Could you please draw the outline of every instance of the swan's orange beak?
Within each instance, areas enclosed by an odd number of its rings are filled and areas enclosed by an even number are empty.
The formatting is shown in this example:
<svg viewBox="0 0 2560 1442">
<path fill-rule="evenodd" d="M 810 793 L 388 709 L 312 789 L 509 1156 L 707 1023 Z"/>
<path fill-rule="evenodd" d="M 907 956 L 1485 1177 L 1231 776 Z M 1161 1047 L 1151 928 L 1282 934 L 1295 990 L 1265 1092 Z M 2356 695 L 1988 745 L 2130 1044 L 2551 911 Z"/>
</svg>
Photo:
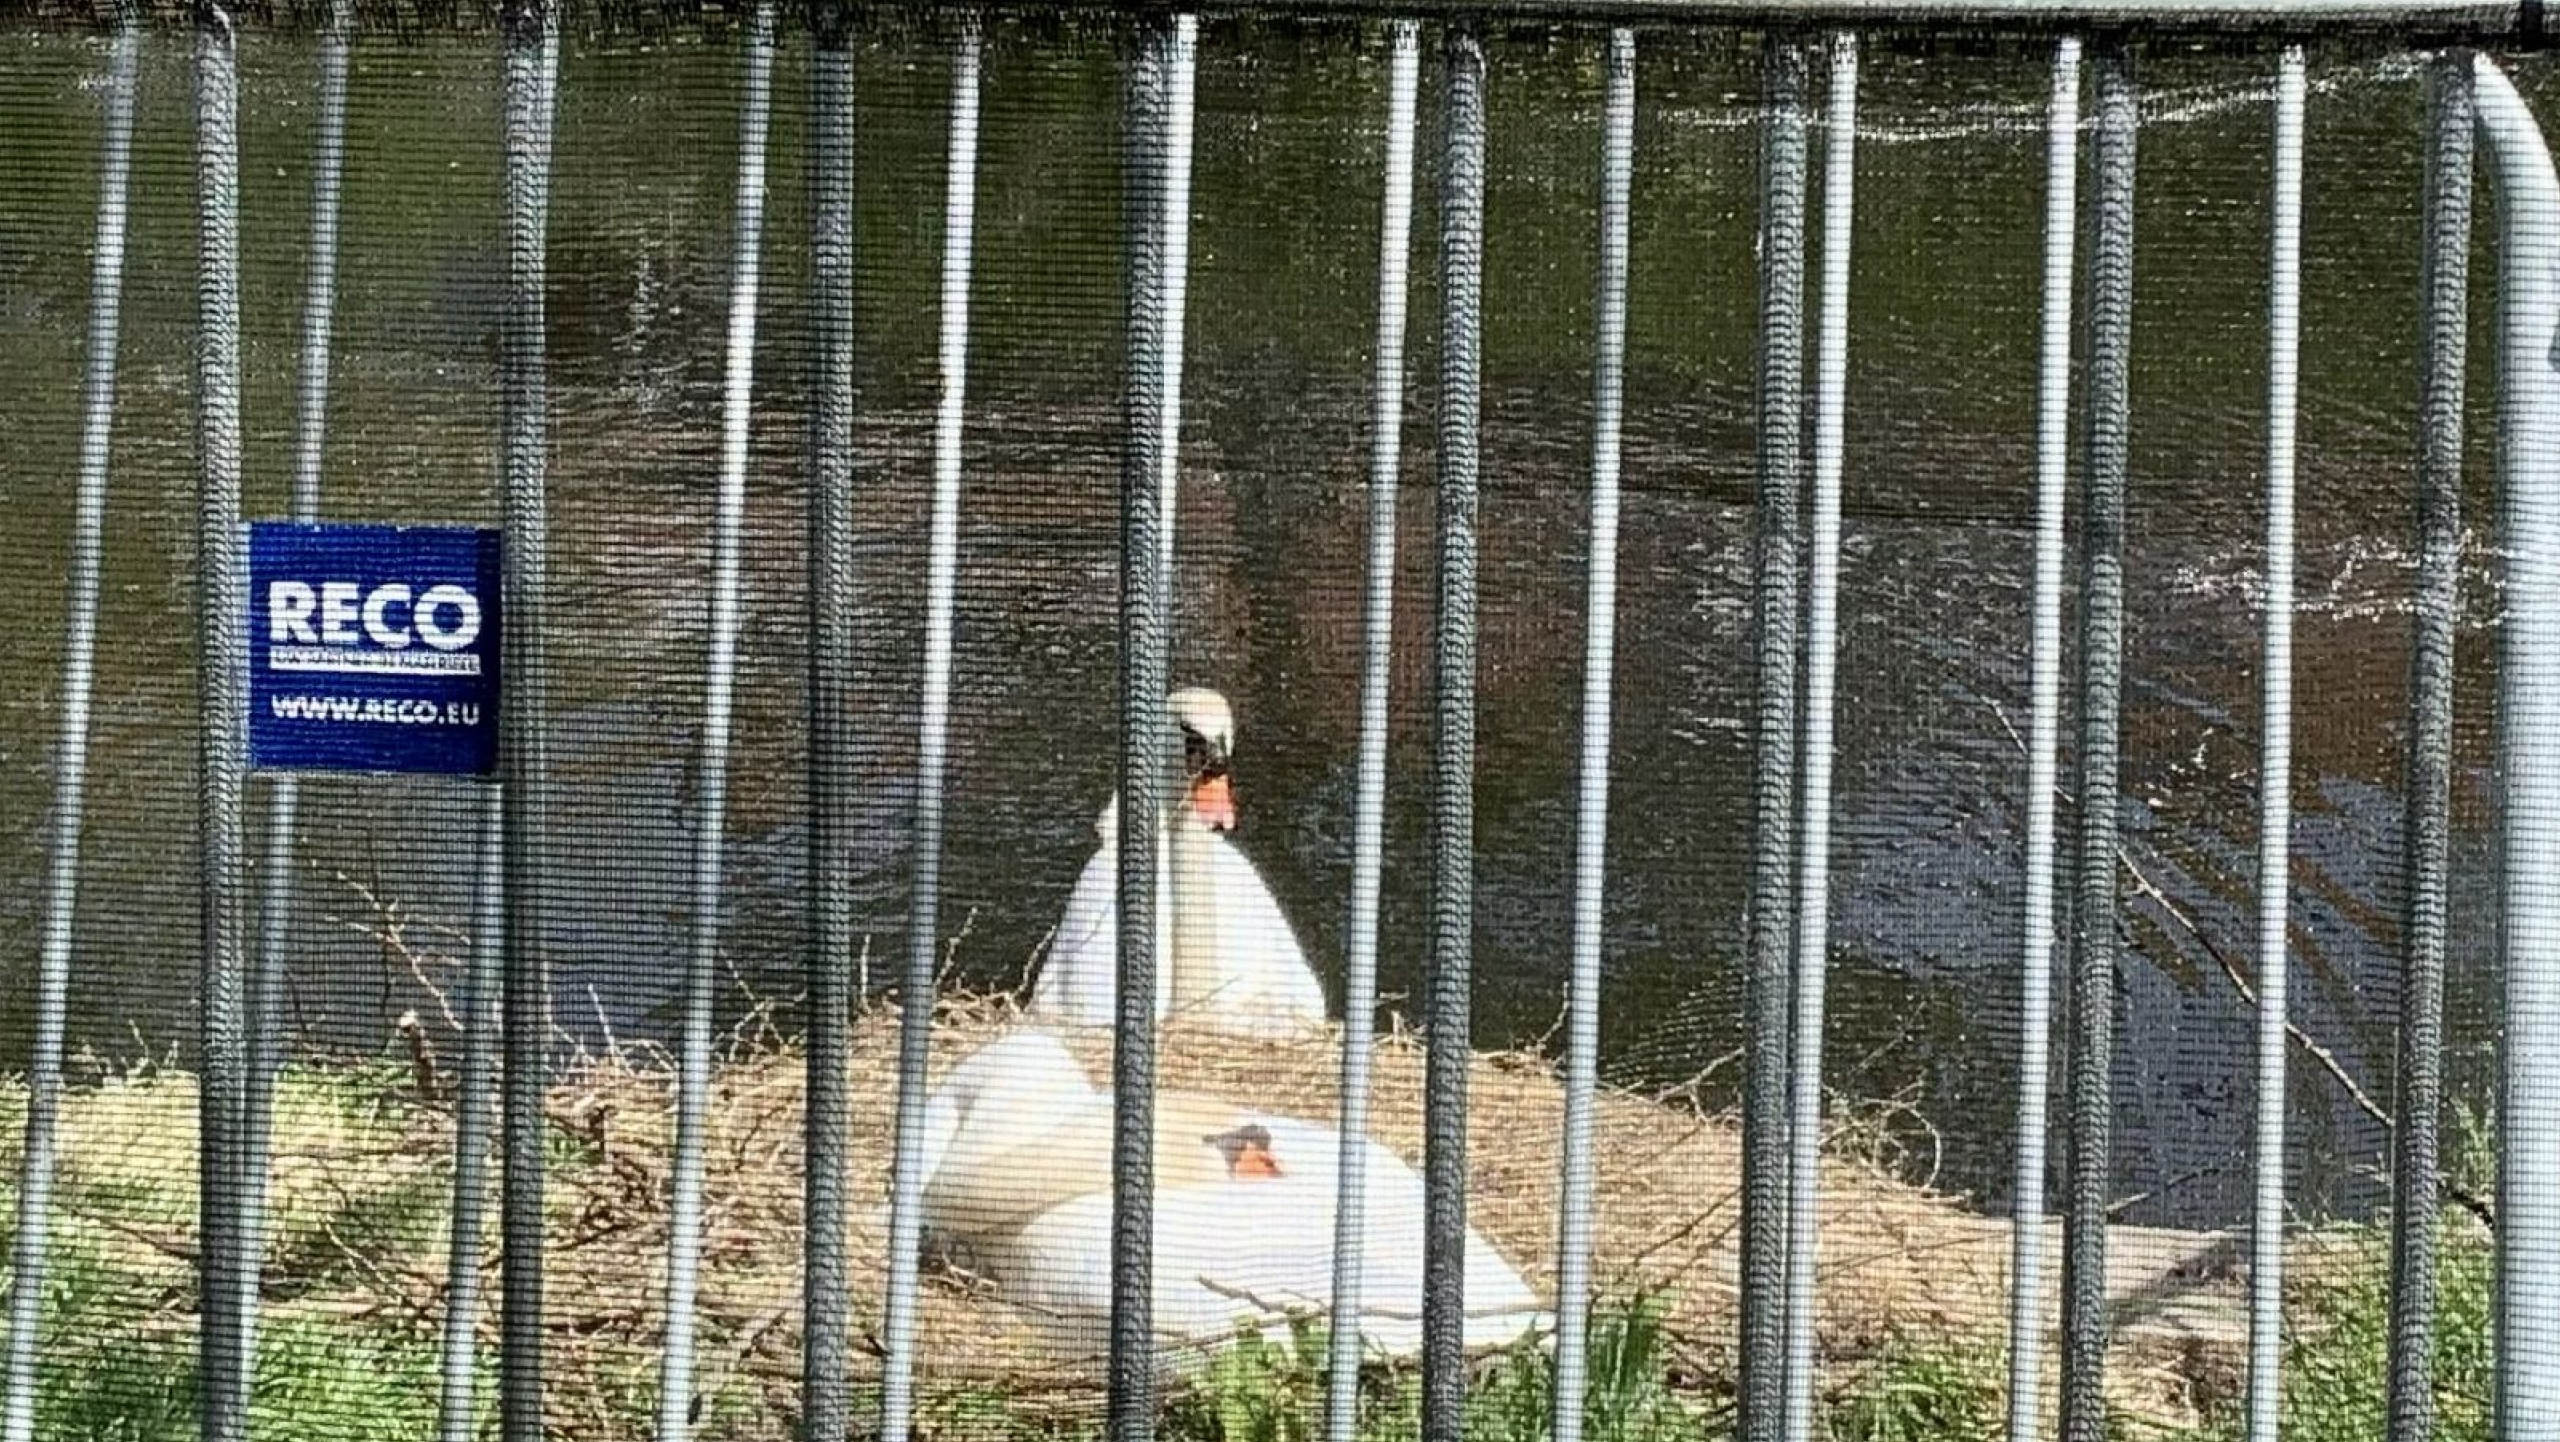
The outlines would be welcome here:
<svg viewBox="0 0 2560 1442">
<path fill-rule="evenodd" d="M 1225 771 L 1214 771 L 1195 777 L 1190 790 L 1190 802 L 1194 814 L 1214 832 L 1231 832 L 1237 823 L 1231 784 Z"/>
<path fill-rule="evenodd" d="M 1232 1132 L 1206 1138 L 1225 1154 L 1231 1176 L 1246 1179 L 1277 1179 L 1285 1174 L 1270 1149 L 1268 1132 L 1259 1126 L 1249 1125 Z"/>
</svg>

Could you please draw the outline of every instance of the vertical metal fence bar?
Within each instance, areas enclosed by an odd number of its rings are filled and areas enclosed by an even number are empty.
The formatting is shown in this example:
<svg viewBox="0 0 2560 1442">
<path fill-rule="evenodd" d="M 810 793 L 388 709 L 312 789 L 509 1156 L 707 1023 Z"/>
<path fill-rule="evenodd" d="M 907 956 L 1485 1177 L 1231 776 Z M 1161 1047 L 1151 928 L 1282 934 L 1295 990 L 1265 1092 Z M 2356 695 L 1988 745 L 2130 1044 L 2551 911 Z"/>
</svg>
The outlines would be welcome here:
<svg viewBox="0 0 2560 1442">
<path fill-rule="evenodd" d="M 813 9 L 815 43 L 811 66 L 809 186 L 812 326 L 815 350 L 811 415 L 808 549 L 809 909 L 803 1362 L 803 1433 L 808 1442 L 846 1442 L 851 1420 L 846 1372 L 849 1290 L 846 1250 L 849 1028 L 855 936 L 852 905 L 853 767 L 850 720 L 855 596 L 853 582 L 854 303 L 853 82 L 850 5 L 828 2 Z"/>
<path fill-rule="evenodd" d="M 1197 64 L 1198 16 L 1187 13 L 1175 16 L 1163 163 L 1164 173 L 1163 247 L 1164 331 L 1158 449 L 1160 487 L 1163 493 L 1159 553 L 1169 607 L 1171 603 L 1178 514 L 1182 380 L 1184 371 L 1191 180 Z"/>
<path fill-rule="evenodd" d="M 2560 893 L 2551 883 L 2560 870 L 2560 724 L 2560 372 L 2553 349 L 2560 336 L 2560 182 L 2540 127 L 2504 72 L 2483 56 L 2476 67 L 2478 117 L 2494 161 L 2501 197 L 2500 489 L 2503 496 L 2507 618 L 2501 654 L 2505 1018 L 2497 1278 L 2498 1392 L 2494 1434 L 2504 1442 L 2549 1442 L 2560 1437 Z"/>
<path fill-rule="evenodd" d="M 1486 139 L 1486 60 L 1481 37 L 1469 29 L 1446 33 L 1440 265 L 1442 320 L 1437 511 L 1438 555 L 1431 853 L 1433 896 L 1426 1007 L 1425 1208 L 1421 1435 L 1425 1442 L 1458 1442 L 1465 1426 L 1464 1281 L 1467 1164 L 1466 1139 L 1471 1023 L 1480 381 Z"/>
<path fill-rule="evenodd" d="M 1122 136 L 1125 297 L 1124 449 L 1121 477 L 1120 829 L 1116 894 L 1118 925 L 1113 1091 L 1111 1298 L 1108 1417 L 1111 1442 L 1146 1442 L 1154 1436 L 1156 1385 L 1152 1319 L 1153 1145 L 1157 915 L 1156 871 L 1162 791 L 1169 670 L 1169 598 L 1162 559 L 1167 518 L 1161 489 L 1166 325 L 1165 160 L 1177 37 L 1170 17 L 1142 18 L 1126 73 Z"/>
<path fill-rule="evenodd" d="M 556 110 L 558 70 L 561 57 L 562 4 L 550 4 L 544 8 L 542 27 L 542 46 L 539 76 L 539 113 L 542 133 L 546 137 L 545 156 L 545 178 L 547 187 L 548 165 L 548 138 L 552 132 Z"/>
<path fill-rule="evenodd" d="M 2436 1434 L 2433 1383 L 2440 1175 L 2439 1157 L 2454 689 L 2454 645 L 2462 546 L 2461 496 L 2475 111 L 2470 56 L 2456 50 L 2432 58 L 2427 73 L 2428 127 L 2422 220 L 2419 433 L 2417 484 L 2419 570 L 2413 617 L 2410 723 L 2404 830 L 2405 908 L 2395 1140 L 2388 1442 L 2427 1442 Z"/>
<path fill-rule="evenodd" d="M 509 883 L 517 857 L 510 839 L 515 812 L 503 777 L 485 791 L 456 1105 L 456 1163 L 441 1365 L 440 1442 L 467 1442 L 476 1435 L 481 1236 L 486 1208 L 486 1184 L 502 1022 L 521 1004 L 516 995 L 516 907 L 531 908 L 529 885 Z M 519 618 L 533 588 L 519 582 L 528 513 L 537 548 L 541 532 L 539 477 L 529 503 L 519 489 L 519 418 L 528 402 L 515 331 L 523 290 L 512 287 L 501 379 L 505 389 L 507 468 L 502 499 L 506 525 L 507 609 Z M 540 699 L 538 626 L 519 620 L 511 642 L 514 697 L 502 704 L 504 774 L 520 776 L 516 712 Z M 556 9 L 544 13 L 533 93 L 534 127 L 545 172 L 559 46 Z M 514 1299 L 522 1279 L 517 1249 L 519 1164 L 511 1147 L 508 1161 L 506 1358 L 513 1359 L 520 1344 Z M 520 262 L 515 175 L 509 172 L 511 266 Z M 538 369 L 529 403 L 536 415 L 531 464 L 540 465 Z M 538 1219 L 540 1181 L 537 1137 L 532 1185 Z M 511 1073 L 518 1063 L 512 1026 L 506 1039 Z M 509 1360 L 509 1395 L 522 1389 Z M 511 66 L 508 104 L 516 100 Z M 539 283 L 532 295 L 538 321 Z M 530 558 L 538 578 L 541 556 Z M 510 1113 L 509 1136 L 519 1124 Z M 536 995 L 548 989 L 536 979 Z M 511 1107 L 518 1089 L 509 1087 Z"/>
<path fill-rule="evenodd" d="M 251 959 L 244 1179 L 244 1260 L 240 1299 L 243 1355 L 256 1357 L 257 1305 L 268 1229 L 266 1207 L 274 1090 L 285 1055 L 284 988 L 294 891 L 293 867 L 299 787 L 295 775 L 280 772 L 269 783 L 268 836 L 261 876 L 264 883 L 258 945 Z M 292 511 L 296 520 L 317 520 L 324 449 L 352 9 L 352 0 L 335 0 L 320 45 L 321 72 L 292 467 Z"/>
<path fill-rule="evenodd" d="M 1790 961 L 1793 942 L 1796 751 L 1796 664 L 1799 626 L 1798 551 L 1801 544 L 1805 227 L 1809 148 L 1808 56 L 1798 36 L 1774 31 L 1763 40 L 1759 215 L 1754 626 L 1758 687 L 1753 804 L 1753 864 L 1749 911 L 1741 1278 L 1739 1421 L 1743 1442 L 1777 1442 L 1784 1424 Z"/>
<path fill-rule="evenodd" d="M 954 50 L 941 295 L 940 395 L 935 438 L 934 487 L 928 547 L 908 958 L 901 986 L 901 1026 L 884 1376 L 882 1434 L 886 1442 L 904 1442 L 912 1421 L 918 1249 L 921 1241 L 924 1109 L 935 992 L 944 819 L 943 801 L 948 745 L 960 511 L 982 54 L 978 21 L 968 17 Z"/>
<path fill-rule="evenodd" d="M 728 769 L 741 606 L 740 556 L 746 494 L 766 159 L 776 22 L 772 0 L 756 6 L 748 37 L 736 198 L 733 268 L 728 320 L 721 469 L 714 509 L 703 728 L 697 773 L 698 809 L 693 898 L 693 943 L 687 975 L 679 1061 L 677 1122 L 671 1193 L 666 1319 L 657 1434 L 662 1442 L 677 1442 L 689 1435 L 696 1401 L 693 1390 L 694 1305 L 698 1288 L 714 980 L 719 951 Z"/>
<path fill-rule="evenodd" d="M 2266 527 L 2258 917 L 2259 921 L 2256 1144 L 2251 1262 L 2251 1329 L 2248 1423 L 2251 1442 L 2275 1442 L 2281 1401 L 2279 1356 L 2284 1220 L 2291 735 L 2294 480 L 2300 305 L 2305 55 L 2298 44 L 2281 52 L 2275 92 L 2268 338 L 2269 348 Z"/>
<path fill-rule="evenodd" d="M 342 175 L 345 99 L 352 19 L 350 0 L 337 0 L 321 42 L 322 69 L 313 178 L 309 258 L 304 302 L 291 483 L 291 512 L 297 520 L 317 520 L 325 433 L 337 243 L 337 218 Z M 283 956 L 289 937 L 293 884 L 291 867 L 299 779 L 282 773 L 270 783 L 270 810 L 259 945 L 252 982 L 259 1028 L 252 1038 L 250 1150 L 253 1185 L 263 1174 L 276 1058 L 266 1055 L 280 1021 Z"/>
<path fill-rule="evenodd" d="M 1595 304 L 1594 426 L 1580 758 L 1579 762 L 1568 1036 L 1557 1276 L 1557 1323 L 1553 1426 L 1554 1442 L 1581 1442 L 1587 1381 L 1587 1329 L 1594 1216 L 1593 1114 L 1597 1088 L 1600 991 L 1606 898 L 1606 852 L 1615 640 L 1621 423 L 1628 297 L 1630 191 L 1635 127 L 1635 36 L 1631 29 L 1612 30 L 1606 52 L 1602 125 L 1599 258 Z"/>
<path fill-rule="evenodd" d="M 2055 920 L 2054 892 L 2061 669 L 2062 584 L 2067 489 L 2073 262 L 2075 236 L 2081 44 L 2074 36 L 2056 42 L 2048 115 L 2033 594 L 2032 601 L 2024 898 L 2021 937 L 2018 1133 L 2013 1209 L 2008 1442 L 2037 1442 L 2041 1438 L 2045 1224 L 2053 947 Z"/>
<path fill-rule="evenodd" d="M 1857 38 L 1851 31 L 1831 36 L 1823 207 L 1823 272 L 1818 315 L 1805 669 L 1801 865 L 1798 896 L 1788 1206 L 1787 1433 L 1792 1442 L 1807 1442 L 1814 1436 L 1814 1384 L 1818 1366 L 1814 1316 L 1818 1237 L 1824 999 L 1826 971 L 1837 601 L 1858 71 Z"/>
<path fill-rule="evenodd" d="M 440 1442 L 468 1442 L 475 1436 L 481 1234 L 484 1217 L 494 1068 L 493 1045 L 498 1024 L 506 892 L 502 866 L 505 806 L 503 794 L 494 784 L 484 796 L 470 939 L 470 970 L 464 995 L 462 1054 L 458 1069 L 453 1223 L 449 1238 L 446 1300 L 441 1359 Z"/>
<path fill-rule="evenodd" d="M 501 707 L 502 859 L 504 902 L 504 1058 L 502 1204 L 501 1435 L 505 1442 L 543 1442 L 544 1101 L 548 1078 L 549 1006 L 543 872 L 550 801 L 547 682 L 547 401 L 544 290 L 557 45 L 552 0 L 502 0 L 504 215 L 508 247 L 506 303 L 499 337 L 505 534 L 503 600 L 509 627 L 508 685 Z"/>
<path fill-rule="evenodd" d="M 2123 518 L 2128 450 L 2136 111 L 2132 55 L 2122 40 L 2111 38 L 2093 45 L 2096 126 L 2093 144 L 2092 242 L 2088 299 L 2086 468 L 2082 541 L 2081 677 L 2077 868 L 2069 998 L 2069 1178 L 2065 1233 L 2061 1416 L 2063 1442 L 2103 1442 L 2107 1429 L 2103 1374 L 2108 1333 L 2105 1252 L 2111 1170 L 2109 1144 L 2118 878 L 2118 765 L 2123 623 Z"/>
<path fill-rule="evenodd" d="M 235 1442 L 245 1435 L 250 1376 L 238 1306 L 244 1266 L 243 1109 L 247 1051 L 244 985 L 245 859 L 244 855 L 246 555 L 241 525 L 241 343 L 240 338 L 238 84 L 234 19 L 218 0 L 199 0 L 195 12 L 199 235 L 198 394 L 201 913 L 200 1280 L 201 1428 L 207 1442 Z"/>
<path fill-rule="evenodd" d="M 311 520 L 317 517 L 326 431 L 338 240 L 338 217 L 343 170 L 347 83 L 354 23 L 354 0 L 332 0 L 329 21 L 319 43 L 321 70 L 312 189 L 310 236 L 297 382 L 297 402 L 292 469 L 292 505 L 296 519 Z"/>
<path fill-rule="evenodd" d="M 110 463 L 135 103 L 142 28 L 137 13 L 123 12 L 112 45 L 102 133 L 80 442 L 42 931 L 36 979 L 35 1033 L 28 1077 L 28 1110 L 13 1239 L 5 1404 L 0 1406 L 0 1442 L 31 1442 L 38 1390 L 37 1357 L 42 1317 L 84 812 L 108 476 Z"/>
<path fill-rule="evenodd" d="M 1376 960 L 1383 859 L 1397 515 L 1405 374 L 1406 323 L 1420 53 L 1418 23 L 1398 20 L 1392 29 L 1380 236 L 1360 738 L 1356 786 L 1352 891 L 1345 943 L 1344 1036 L 1326 1434 L 1328 1442 L 1353 1442 L 1357 1435 L 1370 1074 L 1376 1010 Z"/>
</svg>

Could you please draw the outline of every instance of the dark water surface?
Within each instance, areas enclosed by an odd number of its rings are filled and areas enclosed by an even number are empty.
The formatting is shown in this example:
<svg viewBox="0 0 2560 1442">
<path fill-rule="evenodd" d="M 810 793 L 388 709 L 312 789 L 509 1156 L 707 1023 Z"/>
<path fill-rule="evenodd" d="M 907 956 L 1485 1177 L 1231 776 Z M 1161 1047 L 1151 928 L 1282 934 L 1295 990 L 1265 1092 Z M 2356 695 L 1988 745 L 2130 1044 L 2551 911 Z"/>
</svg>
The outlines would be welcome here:
<svg viewBox="0 0 2560 1442">
<path fill-rule="evenodd" d="M 1829 1073 L 1850 1094 L 1914 1094 L 1942 1150 L 1942 1180 L 1998 1205 L 2006 1195 L 2013 1101 L 2044 79 L 2042 52 L 1875 54 L 1867 67 L 1853 293 Z M 686 890 L 724 324 L 739 58 L 726 39 L 576 44 L 562 74 L 552 220 L 557 976 L 564 1025 L 664 1035 L 690 925 Z M 1177 672 L 1236 701 L 1241 833 L 1337 989 L 1350 837 L 1384 67 L 1382 38 L 1212 24 L 1203 37 L 1181 515 Z M 1118 106 L 1113 51 L 1101 31 L 998 28 L 987 61 L 946 922 L 961 977 L 1005 984 L 1036 947 L 1090 847 L 1109 782 L 1115 693 Z M 1651 37 L 1641 62 L 1604 1066 L 1631 1082 L 1683 1079 L 1739 1045 L 1753 705 L 1748 629 L 1756 88 L 1748 47 Z M 2144 56 L 2125 774 L 2128 841 L 2144 878 L 2247 968 L 2253 924 L 2268 110 L 2259 61 L 2178 49 Z M 2420 99 L 2406 58 L 2315 53 L 2303 356 L 2294 962 L 2297 1019 L 2388 1099 L 2412 488 Z M 1479 1041 L 1550 1031 L 1567 958 L 1596 252 L 1597 38 L 1515 33 L 1494 49 L 1479 800 Z M 192 343 L 194 278 L 190 88 L 181 39 L 146 47 L 112 493 L 74 1043 L 124 1054 L 192 1045 L 195 948 Z M 369 40 L 358 47 L 351 109 L 325 511 L 334 518 L 488 522 L 496 517 L 499 74 L 487 39 Z M 0 1056 L 22 1055 L 32 992 L 106 50 L 59 32 L 0 33 Z M 930 35 L 881 36 L 858 59 L 861 923 L 873 956 L 901 956 L 928 482 L 947 62 Z M 805 48 L 787 47 L 777 80 L 724 946 L 726 1006 L 798 993 L 804 883 Z M 2152 898 L 2130 904 L 2116 1146 L 2133 1220 L 2216 1222 L 2245 1207 L 2251 1016 L 2207 947 Z M 291 1021 L 307 1041 L 368 1050 L 421 994 L 408 971 L 350 923 L 369 909 L 355 887 L 436 921 L 466 915 L 476 794 L 443 783 L 322 781 L 306 789 Z M 306 39 L 243 41 L 248 497 L 252 515 L 284 509 L 317 55 Z M 2465 581 L 2454 957 L 2455 1076 L 2478 1099 L 2494 1056 L 2494 582 L 2488 323 L 2496 273 L 2485 183 L 2476 288 L 2472 574 Z M 1427 920 L 1424 868 L 1435 312 L 1428 83 L 1403 508 L 1383 986 L 1416 990 Z M 2383 1133 L 2298 1063 L 2296 1200 L 2306 1211 L 2370 1205 Z"/>
</svg>

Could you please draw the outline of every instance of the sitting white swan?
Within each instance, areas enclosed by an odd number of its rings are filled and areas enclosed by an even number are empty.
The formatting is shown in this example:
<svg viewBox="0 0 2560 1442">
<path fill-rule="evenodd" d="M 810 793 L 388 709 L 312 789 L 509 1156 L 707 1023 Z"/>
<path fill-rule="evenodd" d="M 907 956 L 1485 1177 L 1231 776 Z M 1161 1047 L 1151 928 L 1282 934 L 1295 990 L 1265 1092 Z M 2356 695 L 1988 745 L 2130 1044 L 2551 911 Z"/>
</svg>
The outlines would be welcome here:
<svg viewBox="0 0 2560 1442">
<path fill-rule="evenodd" d="M 996 1040 L 959 1065 L 927 1103 L 925 1222 L 926 1233 L 962 1248 L 1051 1343 L 1073 1357 L 1099 1356 L 1109 1345 L 1112 1095 L 1095 1087 L 1054 1035 L 1028 1028 Z M 1326 1127 L 1196 1095 L 1164 1091 L 1155 1099 L 1153 1317 L 1160 1345 L 1170 1351 L 1216 1343 L 1249 1326 L 1277 1333 L 1290 1313 L 1329 1315 L 1340 1134 Z M 1419 1350 L 1425 1186 L 1396 1152 L 1370 1140 L 1366 1172 L 1361 1329 L 1370 1347 L 1409 1356 Z M 1500 1346 L 1549 1327 L 1553 1318 L 1518 1272 L 1471 1229 L 1464 1259 L 1465 1341 L 1469 1348 Z"/>
<path fill-rule="evenodd" d="M 1175 763 L 1167 768 L 1167 793 L 1158 823 L 1158 1020 L 1176 1012 L 1222 1030 L 1257 1035 L 1284 1034 L 1326 1019 L 1326 996 L 1278 902 L 1251 863 L 1227 836 L 1236 819 L 1228 772 L 1234 726 L 1227 701 L 1215 692 L 1191 687 L 1168 698 Z M 1035 1018 L 1091 1027 L 1114 1024 L 1117 972 L 1118 800 L 1114 796 L 1096 824 L 1101 845 L 1077 880 L 1026 1009 Z"/>
</svg>

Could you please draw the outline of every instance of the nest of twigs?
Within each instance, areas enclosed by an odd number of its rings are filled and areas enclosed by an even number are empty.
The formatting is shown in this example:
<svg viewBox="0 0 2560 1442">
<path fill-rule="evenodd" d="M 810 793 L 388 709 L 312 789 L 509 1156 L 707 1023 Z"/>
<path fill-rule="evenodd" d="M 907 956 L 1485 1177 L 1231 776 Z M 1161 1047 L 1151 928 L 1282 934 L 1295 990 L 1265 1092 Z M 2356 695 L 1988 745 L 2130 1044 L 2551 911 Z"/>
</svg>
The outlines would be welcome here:
<svg viewBox="0 0 2560 1442">
<path fill-rule="evenodd" d="M 431 1337 L 442 1327 L 453 1149 L 451 1015 L 440 1029 L 406 1018 L 407 1068 L 305 1071 L 280 1092 L 266 1307 Z M 646 1417 L 664 1334 L 674 1068 L 661 1047 L 608 1044 L 582 1050 L 552 1086 L 546 1107 L 553 1129 L 545 1271 L 549 1407 L 564 1436 L 621 1437 Z M 728 1036 L 707 1104 L 705 1236 L 698 1301 L 698 1393 L 780 1425 L 799 1408 L 806 1054 L 762 1006 Z M 1854 1359 L 1898 1338 L 1991 1338 L 2006 1316 L 2010 1230 L 1926 1186 L 1897 1140 L 1921 1133 L 1906 1105 L 1835 1105 L 1823 1180 L 1817 1328 L 1828 1356 Z M 1594 1273 L 1603 1294 L 1653 1294 L 1676 1379 L 1713 1390 L 1731 1378 L 1740 1212 L 1740 1127 L 1702 1103 L 1696 1081 L 1662 1093 L 1603 1089 L 1595 1112 L 1598 1215 Z M 184 1325 L 193 1236 L 193 1078 L 146 1068 L 105 1075 L 66 1111 L 63 1210 L 135 1271 L 170 1273 L 166 1324 Z M 1537 1051 L 1478 1053 L 1470 1081 L 1470 1221 L 1536 1284 L 1553 1275 L 1564 1091 L 1552 1059 Z M 964 1270 L 928 1265 L 921 1300 L 921 1384 L 926 1394 L 998 1391 L 1020 1408 L 1076 1415 L 1101 1406 L 1093 1365 L 1042 1353 L 1025 1320 Z M 857 1387 L 877 1376 L 899 1019 L 893 1006 L 874 1005 L 854 1017 L 849 1086 L 847 1273 Z M 1160 1084 L 1324 1122 L 1338 1115 L 1339 1027 L 1286 1041 L 1249 1041 L 1172 1027 L 1159 1045 Z M 1375 1039 L 1370 1133 L 1411 1162 L 1421 1161 L 1423 1047 L 1400 1028 Z M 935 1009 L 933 1075 L 1022 1021 L 1011 996 L 945 996 Z M 481 1336 L 495 1346 L 497 1275 L 494 1174 L 482 1269 Z M 1075 1038 L 1091 1076 L 1108 1076 L 1108 1038 Z"/>
<path fill-rule="evenodd" d="M 553 1089 L 552 1116 L 586 1154 L 556 1178 L 548 1292 L 561 1383 L 581 1372 L 645 1381 L 661 1330 L 672 1120 L 669 1071 L 656 1053 L 597 1057 Z M 797 1044 L 749 1030 L 715 1074 L 707 1134 L 705 1250 L 699 1307 L 711 1370 L 770 1383 L 782 1408 L 798 1388 L 806 1066 Z M 1730 1119 L 1706 1113 L 1688 1089 L 1651 1097 L 1604 1090 L 1596 1113 L 1598 1224 L 1595 1274 L 1604 1293 L 1656 1292 L 1667 1300 L 1665 1333 L 1682 1365 L 1699 1383 L 1729 1375 L 1739 1216 L 1739 1135 Z M 1831 1349 L 1855 1354 L 1893 1335 L 1987 1329 L 2005 1315 L 2006 1229 L 1860 1158 L 1839 1156 L 1826 1168 L 1820 1326 Z M 1470 1083 L 1470 1220 L 1535 1282 L 1552 1273 L 1559 1199 L 1563 1090 L 1552 1063 L 1533 1052 L 1479 1054 Z M 1088 1363 L 1043 1353 L 1027 1324 L 980 1277 L 928 1264 L 921 1310 L 923 1381 L 987 1387 L 1065 1408 L 1099 1404 L 1098 1377 Z M 886 1217 L 899 1019 L 882 1007 L 856 1017 L 850 1075 L 848 1263 L 858 1374 L 877 1373 L 879 1300 L 888 1270 Z M 1320 1121 L 1338 1114 L 1338 1027 L 1289 1041 L 1250 1041 L 1169 1029 L 1158 1050 L 1161 1083 Z M 1418 1165 L 1421 1158 L 1423 1053 L 1417 1037 L 1398 1031 L 1377 1038 L 1370 1133 Z M 932 1040 L 934 1075 L 1020 1021 L 1010 998 L 971 998 L 940 1003 Z M 1074 1039 L 1093 1075 L 1108 1076 L 1108 1038 Z"/>
</svg>

